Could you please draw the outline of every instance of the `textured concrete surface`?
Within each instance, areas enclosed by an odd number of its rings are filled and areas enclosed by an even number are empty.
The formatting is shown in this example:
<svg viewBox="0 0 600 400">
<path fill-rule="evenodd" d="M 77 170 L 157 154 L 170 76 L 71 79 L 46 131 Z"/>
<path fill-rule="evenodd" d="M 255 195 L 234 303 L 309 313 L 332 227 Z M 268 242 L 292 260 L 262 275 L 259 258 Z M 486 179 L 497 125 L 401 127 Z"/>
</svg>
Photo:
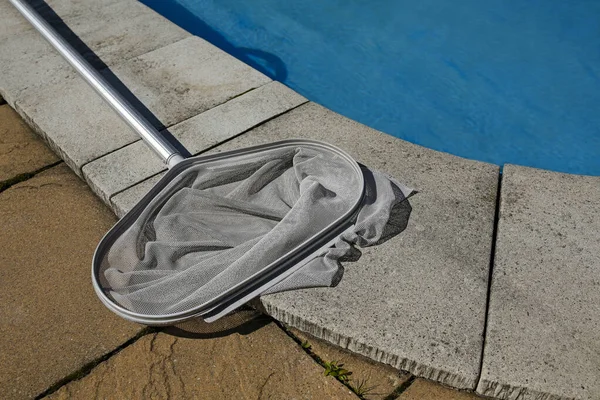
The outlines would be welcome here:
<svg viewBox="0 0 600 400">
<path fill-rule="evenodd" d="M 97 299 L 90 283 L 90 265 L 93 252 L 99 240 L 116 220 L 111 213 L 65 165 L 61 164 L 0 193 L 0 249 L 0 338 L 0 385 L 3 399 L 19 399 L 35 397 L 59 380 L 76 371 L 86 364 L 114 349 L 136 334 L 141 328 L 112 315 Z"/>
<path fill-rule="evenodd" d="M 16 100 L 21 92 L 26 91 L 36 92 L 37 88 L 52 84 L 71 73 L 70 68 L 59 56 L 52 51 L 50 47 L 39 34 L 31 29 L 21 31 L 0 40 L 0 93 L 10 105 L 14 107 Z"/>
<path fill-rule="evenodd" d="M 56 0 L 50 5 L 54 11 L 83 42 L 107 65 L 114 65 L 152 51 L 191 36 L 190 34 L 136 0 L 128 0 L 93 2 L 77 0 L 61 1 Z"/>
<path fill-rule="evenodd" d="M 168 131 L 192 154 L 197 154 L 221 142 L 231 138 L 261 123 L 305 102 L 304 98 L 278 82 L 271 82 L 171 127 Z M 83 173 L 87 181 L 96 193 L 107 202 L 113 195 L 166 169 L 165 165 L 144 142 L 138 141 L 98 159 L 84 166 Z"/>
<path fill-rule="evenodd" d="M 129 0 L 92 2 L 77 0 L 49 2 L 56 14 L 49 13 L 46 6 L 41 8 L 43 15 L 81 53 L 98 68 L 122 62 L 190 36 L 191 35 L 137 1 Z M 73 71 L 40 35 L 32 29 L 25 28 L 28 23 L 14 11 L 10 9 L 7 21 L 12 21 L 11 25 L 19 24 L 17 28 L 6 28 L 7 34 L 0 35 L 0 92 L 13 107 L 18 99 L 35 97 L 43 87 L 50 92 L 49 96 L 59 94 L 65 84 L 64 78 L 74 75 Z M 0 0 L 4 9 L 11 7 L 7 0 Z M 107 23 L 112 29 L 106 29 Z"/>
<path fill-rule="evenodd" d="M 138 138 L 114 113 L 76 74 L 38 33 L 31 29 L 3 38 L 0 44 L 0 92 L 68 164 L 78 173 L 83 164 L 134 141 Z M 66 34 L 66 29 L 55 23 L 59 31 L 69 39 L 82 54 L 97 67 L 104 66 L 89 49 L 93 51 L 109 65 L 129 59 L 186 38 L 189 34 L 135 0 L 121 0 L 117 2 L 103 2 L 90 6 L 89 2 L 73 0 L 56 4 L 56 12 L 77 35 Z M 112 29 L 106 29 L 108 20 Z"/>
<path fill-rule="evenodd" d="M 193 36 L 140 56 L 120 65 L 114 69 L 115 73 L 137 98 L 153 111 L 160 121 L 167 127 L 199 114 L 249 90 L 259 87 L 271 81 L 271 79 L 199 37 Z"/>
<path fill-rule="evenodd" d="M 2 22 L 0 25 L 0 42 L 4 40 L 7 37 L 27 30 L 31 28 L 29 24 L 25 19 L 21 17 L 18 11 L 10 4 L 8 0 L 0 0 L 0 16 L 2 16 Z"/>
<path fill-rule="evenodd" d="M 588 177 L 556 173 L 529 168 L 507 165 L 503 174 L 500 214 L 490 302 L 489 318 L 481 381 L 478 387 L 479 393 L 506 399 L 600 399 L 600 177 Z"/>
<path fill-rule="evenodd" d="M 147 179 L 120 193 L 111 198 L 110 206 L 118 217 L 122 217 L 137 204 L 142 197 L 167 173 L 162 171 L 162 173 Z"/>
<path fill-rule="evenodd" d="M 95 398 L 118 399 L 192 399 L 332 399 L 349 400 L 358 398 L 335 379 L 323 376 L 323 370 L 273 323 L 263 326 L 248 326 L 245 332 L 197 339 L 183 338 L 160 334 L 147 335 L 112 358 L 96 367 L 91 374 L 64 387 L 50 397 L 50 399 Z"/>
<path fill-rule="evenodd" d="M 30 173 L 49 165 L 58 161 L 58 157 L 49 150 L 20 118 L 17 113 L 6 104 L 0 106 L 0 182 L 13 178 L 25 173 Z"/>
<path fill-rule="evenodd" d="M 77 76 L 73 75 L 62 80 L 62 85 L 55 87 L 57 91 L 41 90 L 35 95 L 29 95 L 17 101 L 16 108 L 24 119 L 43 137 L 48 144 L 76 173 L 81 174 L 80 169 L 84 164 L 135 141 L 139 138 L 90 87 Z"/>
<path fill-rule="evenodd" d="M 359 262 L 347 263 L 344 278 L 336 289 L 311 289 L 266 296 L 262 299 L 265 308 L 277 319 L 340 346 L 401 369 L 459 388 L 474 388 L 479 374 L 493 224 L 498 178 L 498 167 L 429 150 L 378 132 L 343 117 L 313 103 L 307 103 L 219 147 L 215 151 L 244 147 L 294 137 L 313 138 L 333 143 L 349 152 L 356 160 L 388 173 L 420 192 L 409 201 L 413 208 L 410 221 L 405 232 L 382 245 L 364 250 Z"/>
<path fill-rule="evenodd" d="M 216 54 L 216 48 L 199 38 L 192 37 L 126 62 L 115 67 L 114 71 L 119 78 L 124 80 L 128 87 L 160 120 L 152 119 L 157 127 L 179 122 L 271 80 L 223 52 Z M 67 74 L 53 84 L 35 92 L 20 95 L 16 103 L 17 110 L 44 136 L 52 148 L 76 171 L 89 162 L 139 139 L 93 91 L 75 74 Z M 170 56 L 176 54 L 187 54 L 190 58 L 179 60 Z M 215 53 L 201 58 L 200 53 Z M 164 61 L 155 63 L 159 59 Z"/>
<path fill-rule="evenodd" d="M 481 398 L 471 393 L 457 391 L 422 379 L 418 379 L 412 383 L 410 387 L 398 397 L 398 400 L 475 400 Z"/>
<path fill-rule="evenodd" d="M 274 81 L 205 112 L 172 127 L 170 132 L 193 154 L 197 154 L 219 143 L 232 138 L 238 134 L 304 103 L 306 99 L 280 83 Z"/>
<path fill-rule="evenodd" d="M 348 383 L 358 391 L 364 392 L 363 396 L 368 400 L 387 399 L 398 387 L 406 382 L 410 378 L 409 374 L 401 372 L 388 365 L 374 362 L 367 358 L 350 352 L 311 335 L 298 330 L 294 328 L 290 328 L 291 333 L 303 342 L 303 346 L 310 346 L 308 350 L 325 362 L 334 362 L 338 365 L 343 364 L 343 368 L 351 372 Z"/>
<path fill-rule="evenodd" d="M 116 3 L 123 2 L 123 0 L 95 0 L 91 2 L 87 0 L 28 0 L 30 4 L 34 6 L 39 11 L 44 12 L 49 7 L 64 20 L 70 18 L 93 13 L 97 11 L 102 7 Z"/>
</svg>

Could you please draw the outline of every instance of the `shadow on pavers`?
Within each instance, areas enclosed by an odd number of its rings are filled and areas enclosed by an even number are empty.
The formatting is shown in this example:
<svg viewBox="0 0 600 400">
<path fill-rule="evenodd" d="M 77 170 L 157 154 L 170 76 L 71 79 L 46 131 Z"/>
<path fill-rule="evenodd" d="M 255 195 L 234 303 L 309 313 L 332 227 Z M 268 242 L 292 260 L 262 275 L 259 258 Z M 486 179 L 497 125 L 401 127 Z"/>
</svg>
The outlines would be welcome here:
<svg viewBox="0 0 600 400">
<path fill-rule="evenodd" d="M 84 43 L 54 11 L 44 0 L 36 0 L 31 3 L 45 20 L 56 29 L 58 33 L 102 75 L 114 89 L 118 92 L 146 119 L 158 130 L 162 133 L 166 140 L 170 142 L 180 153 L 183 157 L 189 157 L 190 155 L 183 145 L 171 134 L 163 123 L 141 102 L 111 70 L 109 66 L 105 64 L 95 52 Z"/>
<path fill-rule="evenodd" d="M 283 60 L 276 55 L 256 48 L 237 47 L 224 36 L 200 18 L 181 5 L 175 0 L 141 0 L 142 3 L 153 9 L 182 28 L 191 33 L 204 39 L 229 54 L 249 65 L 270 78 L 284 83 L 288 77 L 288 70 Z"/>
<path fill-rule="evenodd" d="M 272 319 L 268 316 L 248 306 L 245 306 L 240 309 L 212 323 L 208 323 L 200 318 L 193 319 L 170 327 L 164 328 L 163 333 L 180 337 L 196 339 L 206 339 L 223 337 L 236 333 L 243 335 L 248 335 L 271 323 Z"/>
</svg>

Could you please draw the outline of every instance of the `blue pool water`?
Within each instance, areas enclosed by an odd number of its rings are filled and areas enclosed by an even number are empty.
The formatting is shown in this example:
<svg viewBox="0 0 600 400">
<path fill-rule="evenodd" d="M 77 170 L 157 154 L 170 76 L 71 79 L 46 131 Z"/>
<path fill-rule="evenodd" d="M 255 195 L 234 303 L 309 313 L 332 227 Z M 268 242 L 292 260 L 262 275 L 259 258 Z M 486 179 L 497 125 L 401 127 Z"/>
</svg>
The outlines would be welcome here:
<svg viewBox="0 0 600 400">
<path fill-rule="evenodd" d="M 600 175 L 600 1 L 594 0 L 463 0 L 455 1 L 433 0 L 290 0 L 142 0 L 148 5 L 189 31 L 208 40 L 314 101 L 374 128 L 420 145 L 466 157 L 499 164 L 511 163 L 579 174 Z"/>
</svg>

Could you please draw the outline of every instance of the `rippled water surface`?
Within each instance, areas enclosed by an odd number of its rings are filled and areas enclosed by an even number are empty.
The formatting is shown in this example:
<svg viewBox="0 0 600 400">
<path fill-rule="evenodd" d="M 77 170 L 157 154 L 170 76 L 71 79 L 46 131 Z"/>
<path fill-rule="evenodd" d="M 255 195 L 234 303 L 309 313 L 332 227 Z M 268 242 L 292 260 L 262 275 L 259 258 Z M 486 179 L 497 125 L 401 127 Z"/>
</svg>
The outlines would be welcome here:
<svg viewBox="0 0 600 400">
<path fill-rule="evenodd" d="M 461 156 L 498 164 L 511 163 L 573 173 L 600 175 L 600 1 L 459 0 L 454 2 L 439 0 L 307 0 L 303 1 L 259 0 L 144 0 L 143 2 L 194 34 L 205 38 L 221 48 L 284 83 L 310 99 L 362 123 L 411 142 Z"/>
</svg>

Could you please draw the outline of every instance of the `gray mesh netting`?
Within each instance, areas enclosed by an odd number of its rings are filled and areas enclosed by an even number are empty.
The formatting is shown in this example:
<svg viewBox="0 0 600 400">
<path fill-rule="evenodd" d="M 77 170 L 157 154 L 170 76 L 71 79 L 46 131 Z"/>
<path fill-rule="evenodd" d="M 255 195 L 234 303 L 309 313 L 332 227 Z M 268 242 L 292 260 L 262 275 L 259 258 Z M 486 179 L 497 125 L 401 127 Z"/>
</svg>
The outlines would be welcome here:
<svg viewBox="0 0 600 400">
<path fill-rule="evenodd" d="M 134 312 L 149 315 L 168 315 L 193 309 L 215 298 L 233 286 L 251 277 L 332 224 L 361 201 L 363 178 L 346 159 L 324 149 L 296 145 L 234 157 L 224 163 L 193 165 L 180 173 L 160 191 L 102 255 L 98 279 L 103 291 L 120 306 Z M 403 230 L 408 216 L 405 200 L 410 191 L 386 175 L 362 167 L 366 186 L 364 198 L 353 230 L 342 235 L 333 247 L 323 250 L 319 256 L 281 282 L 269 289 L 267 293 L 300 288 L 336 285 L 344 272 L 339 261 L 356 253 L 353 246 L 367 246 L 375 244 Z"/>
</svg>

